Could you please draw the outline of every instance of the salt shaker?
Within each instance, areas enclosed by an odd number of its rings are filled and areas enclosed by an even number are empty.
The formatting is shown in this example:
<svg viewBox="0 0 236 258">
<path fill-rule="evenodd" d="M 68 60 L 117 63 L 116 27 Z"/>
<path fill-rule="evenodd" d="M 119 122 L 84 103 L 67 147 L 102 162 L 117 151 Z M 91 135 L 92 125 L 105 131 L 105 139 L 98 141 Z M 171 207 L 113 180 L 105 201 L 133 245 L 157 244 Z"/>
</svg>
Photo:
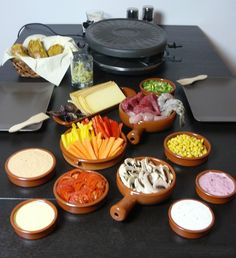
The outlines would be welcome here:
<svg viewBox="0 0 236 258">
<path fill-rule="evenodd" d="M 142 18 L 144 21 L 151 22 L 153 21 L 154 10 L 153 6 L 149 5 L 145 5 L 147 6 L 143 6 L 143 18 Z"/>
<path fill-rule="evenodd" d="M 130 19 L 138 19 L 138 8 L 132 7 L 131 7 L 127 9 L 127 18 Z"/>
</svg>

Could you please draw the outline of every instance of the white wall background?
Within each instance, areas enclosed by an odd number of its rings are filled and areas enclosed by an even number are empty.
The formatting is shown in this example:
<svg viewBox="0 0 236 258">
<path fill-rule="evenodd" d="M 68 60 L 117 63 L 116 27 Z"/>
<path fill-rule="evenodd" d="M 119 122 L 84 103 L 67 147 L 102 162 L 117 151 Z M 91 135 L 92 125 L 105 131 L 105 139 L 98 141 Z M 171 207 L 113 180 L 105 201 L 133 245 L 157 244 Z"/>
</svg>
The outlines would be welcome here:
<svg viewBox="0 0 236 258">
<path fill-rule="evenodd" d="M 23 24 L 34 22 L 51 23 L 80 23 L 86 20 L 86 10 L 95 9 L 100 9 L 113 18 L 126 16 L 126 9 L 129 7 L 138 7 L 141 15 L 142 5 L 153 5 L 155 9 L 161 16 L 160 23 L 168 25 L 197 25 L 202 29 L 214 46 L 221 57 L 236 76 L 236 30 L 235 32 L 236 17 L 235 13 L 236 9 L 236 0 L 120 0 L 116 1 L 108 0 L 87 0 L 83 1 L 79 0 L 42 0 L 38 1 L 26 0 L 16 1 L 18 0 L 0 0 L 0 61 L 5 49 L 7 48 L 15 41 L 18 30 Z"/>
</svg>

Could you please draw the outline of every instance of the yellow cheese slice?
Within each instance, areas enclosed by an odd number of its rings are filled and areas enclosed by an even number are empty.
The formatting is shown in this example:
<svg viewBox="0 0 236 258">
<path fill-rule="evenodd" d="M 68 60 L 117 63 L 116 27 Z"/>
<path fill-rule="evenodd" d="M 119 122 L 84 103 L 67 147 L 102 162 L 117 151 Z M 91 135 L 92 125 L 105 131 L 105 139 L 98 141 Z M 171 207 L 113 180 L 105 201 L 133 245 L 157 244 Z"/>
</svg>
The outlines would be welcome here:
<svg viewBox="0 0 236 258">
<path fill-rule="evenodd" d="M 86 116 L 87 115 L 93 114 L 93 112 L 88 105 L 85 100 L 82 96 L 79 96 L 78 100 L 82 108 L 85 112 Z"/>
<path fill-rule="evenodd" d="M 95 85 L 91 87 L 86 88 L 72 92 L 71 91 L 70 96 L 71 100 L 73 98 L 78 98 L 78 96 L 83 96 L 87 95 L 92 92 L 97 91 L 114 83 L 113 81 L 109 81 L 107 82 Z"/>
<path fill-rule="evenodd" d="M 126 98 L 122 91 L 121 90 L 115 82 L 111 82 L 113 83 L 110 83 L 104 87 L 103 87 L 98 90 L 90 92 L 87 96 L 84 96 L 85 100 L 85 101 L 89 107 L 90 110 L 94 113 L 96 113 L 116 105 L 118 104 Z"/>
<path fill-rule="evenodd" d="M 126 98 L 122 91 L 114 81 L 110 81 L 103 83 L 87 88 L 70 93 L 71 102 L 75 104 L 84 114 L 89 115 L 96 113 L 116 105 L 118 104 Z"/>
<path fill-rule="evenodd" d="M 74 97 L 72 97 L 70 101 L 69 99 L 68 102 L 73 103 L 83 114 L 87 115 L 86 111 L 84 110 L 80 103 L 78 98 Z"/>
</svg>

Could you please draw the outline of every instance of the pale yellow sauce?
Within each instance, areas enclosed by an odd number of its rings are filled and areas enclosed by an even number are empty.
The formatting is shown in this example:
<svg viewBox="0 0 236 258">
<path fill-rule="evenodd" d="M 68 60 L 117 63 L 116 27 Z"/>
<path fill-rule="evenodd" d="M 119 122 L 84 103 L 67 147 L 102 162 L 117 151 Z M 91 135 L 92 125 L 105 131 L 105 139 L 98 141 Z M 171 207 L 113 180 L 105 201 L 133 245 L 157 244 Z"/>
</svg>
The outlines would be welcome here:
<svg viewBox="0 0 236 258">
<path fill-rule="evenodd" d="M 15 224 L 20 228 L 24 230 L 31 231 L 41 230 L 51 224 L 55 217 L 55 212 L 51 206 L 45 202 L 44 201 L 36 200 L 38 201 L 33 201 L 25 204 L 18 209 L 15 214 Z"/>
<path fill-rule="evenodd" d="M 44 174 L 52 168 L 53 164 L 53 157 L 47 152 L 43 150 L 39 149 L 26 149 L 28 150 L 24 150 L 17 153 L 11 157 L 8 163 L 8 168 L 12 174 L 16 176 L 26 178 L 30 178 L 40 176 Z"/>
</svg>

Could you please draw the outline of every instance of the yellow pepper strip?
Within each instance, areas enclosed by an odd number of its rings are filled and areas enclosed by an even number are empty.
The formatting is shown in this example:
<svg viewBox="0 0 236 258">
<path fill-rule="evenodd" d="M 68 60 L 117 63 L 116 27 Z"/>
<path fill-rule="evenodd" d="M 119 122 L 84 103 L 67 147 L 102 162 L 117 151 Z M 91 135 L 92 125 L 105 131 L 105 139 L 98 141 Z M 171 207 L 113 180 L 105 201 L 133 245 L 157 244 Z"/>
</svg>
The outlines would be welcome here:
<svg viewBox="0 0 236 258">
<path fill-rule="evenodd" d="M 71 131 L 67 133 L 62 134 L 61 137 L 62 142 L 64 147 L 67 149 L 73 142 L 78 141 L 78 140 L 82 142 L 85 140 L 91 140 L 92 137 L 95 136 L 95 133 L 93 129 L 92 122 L 91 120 L 89 123 L 85 124 L 83 124 L 79 122 L 76 124 L 73 123 L 72 126 Z"/>
<path fill-rule="evenodd" d="M 62 143 L 63 145 L 67 150 L 68 146 L 68 145 L 65 134 L 62 134 L 61 137 Z"/>
</svg>

